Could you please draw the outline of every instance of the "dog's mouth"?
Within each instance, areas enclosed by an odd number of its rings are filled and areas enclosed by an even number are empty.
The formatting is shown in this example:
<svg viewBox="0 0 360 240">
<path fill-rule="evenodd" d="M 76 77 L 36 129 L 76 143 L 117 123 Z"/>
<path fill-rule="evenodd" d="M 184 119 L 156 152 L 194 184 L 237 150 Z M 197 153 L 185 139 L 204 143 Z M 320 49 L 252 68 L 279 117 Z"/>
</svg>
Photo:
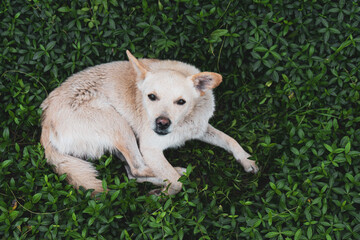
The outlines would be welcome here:
<svg viewBox="0 0 360 240">
<path fill-rule="evenodd" d="M 154 128 L 154 132 L 158 134 L 159 135 L 163 136 L 169 134 L 167 133 L 171 133 L 166 129 L 162 130 L 164 129 L 160 129 L 156 128 L 155 130 Z"/>
</svg>

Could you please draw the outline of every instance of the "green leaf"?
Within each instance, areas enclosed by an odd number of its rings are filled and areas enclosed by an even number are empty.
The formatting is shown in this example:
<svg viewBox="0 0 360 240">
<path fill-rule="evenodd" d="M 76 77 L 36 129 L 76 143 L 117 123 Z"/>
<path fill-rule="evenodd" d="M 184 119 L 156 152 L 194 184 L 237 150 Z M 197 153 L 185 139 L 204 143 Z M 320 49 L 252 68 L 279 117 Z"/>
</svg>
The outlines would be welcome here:
<svg viewBox="0 0 360 240">
<path fill-rule="evenodd" d="M 48 198 L 49 202 L 53 203 L 55 199 L 54 198 L 52 194 L 50 193 L 48 193 Z"/>
<path fill-rule="evenodd" d="M 270 232 L 266 234 L 265 237 L 268 238 L 273 238 L 279 235 L 279 233 L 277 232 Z"/>
<path fill-rule="evenodd" d="M 56 41 L 53 41 L 49 42 L 46 46 L 46 50 L 48 51 L 53 49 L 56 44 Z"/>
<path fill-rule="evenodd" d="M 35 193 L 37 194 L 33 195 L 32 200 L 33 203 L 35 203 L 39 202 L 42 196 L 42 193 Z"/>
<path fill-rule="evenodd" d="M 299 150 L 294 147 L 292 147 L 290 148 L 291 152 L 292 152 L 296 155 L 300 155 L 300 154 Z"/>
<path fill-rule="evenodd" d="M 336 193 L 340 195 L 344 195 L 346 193 L 344 189 L 339 187 L 334 188 L 332 190 Z"/>
<path fill-rule="evenodd" d="M 91 226 L 94 222 L 96 219 L 96 217 L 91 217 L 88 221 L 88 226 Z"/>
<path fill-rule="evenodd" d="M 312 227 L 310 225 L 307 230 L 307 235 L 308 239 L 311 239 L 313 235 Z"/>
<path fill-rule="evenodd" d="M 46 52 L 40 51 L 39 51 L 35 53 L 33 57 L 33 60 L 37 60 L 42 57 L 45 53 Z"/>
<path fill-rule="evenodd" d="M 304 131 L 300 128 L 298 131 L 298 135 L 300 139 L 303 139 L 305 135 Z"/>
<path fill-rule="evenodd" d="M 284 231 L 280 233 L 282 234 L 289 237 L 294 236 L 294 232 L 292 231 Z"/>
<path fill-rule="evenodd" d="M 351 148 L 351 142 L 348 142 L 345 147 L 345 154 L 348 154 L 350 152 Z"/>
<path fill-rule="evenodd" d="M 266 52 L 269 50 L 267 48 L 260 46 L 259 47 L 255 47 L 254 50 L 256 52 Z"/>
<path fill-rule="evenodd" d="M 270 227 L 272 225 L 273 219 L 272 211 L 271 210 L 268 214 L 268 223 Z"/>
<path fill-rule="evenodd" d="M 159 228 L 163 225 L 161 223 L 153 222 L 149 222 L 149 226 L 152 228 Z"/>
<path fill-rule="evenodd" d="M 105 165 L 106 168 L 111 162 L 112 161 L 112 157 L 108 157 L 110 158 L 106 158 L 108 159 L 106 160 L 104 165 Z"/>
<path fill-rule="evenodd" d="M 330 27 L 329 29 L 331 33 L 338 34 L 342 33 L 337 29 L 336 28 L 332 28 Z"/>
<path fill-rule="evenodd" d="M 226 35 L 228 32 L 228 30 L 226 29 L 218 29 L 214 31 L 211 33 L 211 38 L 216 38 Z"/>
<path fill-rule="evenodd" d="M 177 219 L 183 219 L 182 215 L 180 213 L 176 212 L 172 212 L 172 216 Z"/>
<path fill-rule="evenodd" d="M 169 199 L 165 202 L 164 206 L 164 210 L 165 210 L 172 204 L 172 200 L 170 199 Z"/>
<path fill-rule="evenodd" d="M 103 179 L 102 182 L 102 186 L 104 191 L 108 190 L 107 189 L 107 183 L 105 179 Z"/>
<path fill-rule="evenodd" d="M 184 232 L 182 227 L 178 232 L 177 235 L 178 233 L 179 240 L 183 240 L 184 236 Z"/>
<path fill-rule="evenodd" d="M 111 196 L 111 201 L 115 201 L 113 200 L 117 199 L 118 195 L 120 194 L 120 190 L 118 190 L 114 192 Z"/>
<path fill-rule="evenodd" d="M 1 167 L 3 169 L 7 167 L 13 163 L 13 160 L 6 160 L 2 162 Z"/>
<path fill-rule="evenodd" d="M 13 211 L 9 214 L 10 220 L 11 222 L 15 220 L 18 216 L 20 213 L 19 211 Z"/>
<path fill-rule="evenodd" d="M 7 127 L 5 127 L 3 131 L 3 138 L 5 139 L 9 139 L 10 133 L 9 132 L 9 128 Z"/>
<path fill-rule="evenodd" d="M 60 7 L 58 10 L 58 11 L 64 13 L 72 11 L 71 10 L 69 7 L 65 6 L 64 7 Z"/>
<path fill-rule="evenodd" d="M 278 60 L 282 60 L 282 59 L 281 55 L 275 52 L 271 51 L 269 52 Z"/>
<path fill-rule="evenodd" d="M 75 212 L 74 213 L 73 211 L 72 216 L 73 221 L 75 221 L 76 223 L 77 220 Z"/>
<path fill-rule="evenodd" d="M 136 25 L 136 26 L 140 28 L 146 28 L 150 26 L 148 23 L 144 22 L 141 22 Z"/>
<path fill-rule="evenodd" d="M 83 213 L 87 213 L 91 215 L 93 215 L 95 211 L 94 208 L 93 208 L 90 206 L 86 208 L 83 210 Z"/>
<path fill-rule="evenodd" d="M 171 230 L 172 229 L 166 226 L 163 226 L 163 229 L 167 235 L 173 235 L 173 231 Z"/>
<path fill-rule="evenodd" d="M 298 229 L 295 234 L 294 239 L 295 240 L 299 240 L 302 235 L 302 230 L 300 229 Z"/>
<path fill-rule="evenodd" d="M 328 144 L 324 144 L 325 148 L 330 152 L 332 153 L 333 152 L 333 148 L 329 145 Z"/>
</svg>

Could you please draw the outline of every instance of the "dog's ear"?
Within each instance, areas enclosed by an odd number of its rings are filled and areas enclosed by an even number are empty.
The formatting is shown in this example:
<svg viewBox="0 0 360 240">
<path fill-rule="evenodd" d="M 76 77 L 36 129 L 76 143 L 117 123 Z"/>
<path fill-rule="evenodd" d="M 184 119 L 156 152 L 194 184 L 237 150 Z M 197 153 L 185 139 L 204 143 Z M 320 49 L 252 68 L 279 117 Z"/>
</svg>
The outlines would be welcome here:
<svg viewBox="0 0 360 240">
<path fill-rule="evenodd" d="M 147 67 L 140 62 L 129 52 L 131 51 L 126 50 L 126 53 L 128 57 L 129 61 L 131 64 L 137 75 L 137 79 L 144 79 L 148 71 Z"/>
<path fill-rule="evenodd" d="M 218 86 L 222 81 L 222 77 L 220 74 L 211 72 L 200 72 L 200 73 L 193 75 L 190 77 L 194 84 L 195 88 L 199 91 L 201 96 L 203 96 L 207 90 L 212 89 Z"/>
</svg>

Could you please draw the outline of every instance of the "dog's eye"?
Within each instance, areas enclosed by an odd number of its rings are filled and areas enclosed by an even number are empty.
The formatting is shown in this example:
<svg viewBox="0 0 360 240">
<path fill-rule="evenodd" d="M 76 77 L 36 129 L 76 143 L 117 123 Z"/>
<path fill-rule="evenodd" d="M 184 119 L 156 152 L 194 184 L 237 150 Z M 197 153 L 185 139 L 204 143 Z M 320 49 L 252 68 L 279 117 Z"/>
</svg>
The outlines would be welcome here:
<svg viewBox="0 0 360 240">
<path fill-rule="evenodd" d="M 151 101 L 153 101 L 157 100 L 157 99 L 156 95 L 152 94 L 149 94 L 148 97 Z"/>
<path fill-rule="evenodd" d="M 180 99 L 175 103 L 179 105 L 183 105 L 187 102 L 183 99 Z"/>
</svg>

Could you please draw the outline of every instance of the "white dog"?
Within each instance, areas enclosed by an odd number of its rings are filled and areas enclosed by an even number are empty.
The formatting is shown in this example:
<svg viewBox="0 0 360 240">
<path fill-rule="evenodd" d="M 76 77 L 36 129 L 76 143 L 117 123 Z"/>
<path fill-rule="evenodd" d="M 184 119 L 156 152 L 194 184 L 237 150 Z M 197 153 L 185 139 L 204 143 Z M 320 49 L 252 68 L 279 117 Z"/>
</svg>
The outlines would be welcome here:
<svg viewBox="0 0 360 240">
<path fill-rule="evenodd" d="M 87 189 L 94 189 L 96 193 L 103 191 L 102 181 L 96 178 L 97 173 L 92 164 L 80 158 L 98 158 L 107 151 L 114 152 L 120 152 L 128 164 L 127 171 L 130 177 L 136 178 L 138 182 L 148 181 L 167 188 L 167 194 L 175 194 L 181 190 L 182 185 L 178 180 L 185 169 L 180 167 L 173 167 L 163 155 L 163 150 L 168 148 L 182 146 L 186 140 L 197 139 L 219 146 L 232 153 L 237 161 L 243 166 L 246 172 L 256 173 L 258 169 L 254 161 L 248 159 L 249 156 L 235 140 L 227 135 L 211 126 L 208 122 L 214 111 L 215 104 L 212 89 L 218 86 L 222 80 L 222 76 L 216 73 L 208 72 L 201 72 L 193 66 L 177 61 L 149 59 L 137 59 L 127 50 L 129 61 L 121 61 L 95 66 L 82 71 L 70 77 L 47 97 L 41 106 L 43 110 L 41 142 L 45 149 L 45 153 L 49 163 L 53 165 L 58 174 L 67 174 L 68 181 L 76 187 L 82 186 Z"/>
</svg>

